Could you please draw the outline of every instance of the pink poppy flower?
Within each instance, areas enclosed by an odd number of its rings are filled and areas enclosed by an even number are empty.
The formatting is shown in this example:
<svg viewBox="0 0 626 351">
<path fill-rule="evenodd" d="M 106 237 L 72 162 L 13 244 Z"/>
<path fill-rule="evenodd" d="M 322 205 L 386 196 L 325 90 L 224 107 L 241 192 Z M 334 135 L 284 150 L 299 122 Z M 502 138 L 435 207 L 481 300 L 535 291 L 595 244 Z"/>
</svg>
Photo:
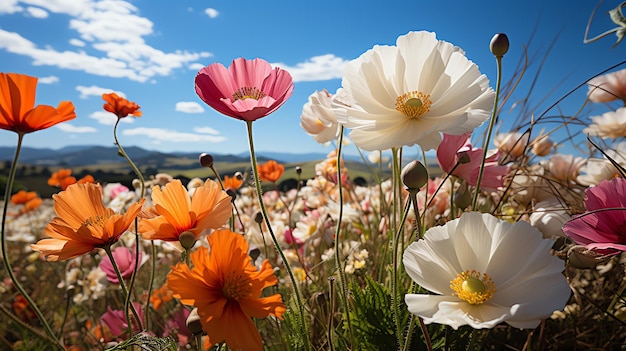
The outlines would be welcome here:
<svg viewBox="0 0 626 351">
<path fill-rule="evenodd" d="M 112 251 L 112 255 L 119 269 L 123 279 L 129 279 L 131 276 L 135 266 L 135 259 L 134 250 L 132 251 L 128 248 L 120 246 L 116 248 Z M 119 283 L 118 277 L 108 256 L 104 256 L 99 265 L 100 269 L 106 273 L 107 280 L 112 283 Z M 139 254 L 139 266 L 143 264 L 141 251 Z"/>
<path fill-rule="evenodd" d="M 451 135 L 445 134 L 437 150 L 437 159 L 440 166 L 444 172 L 458 177 L 462 179 L 472 186 L 476 185 L 483 155 L 483 148 L 472 148 L 469 132 L 461 135 Z M 503 176 L 508 173 L 508 167 L 499 165 L 498 160 L 500 153 L 496 152 L 488 156 L 485 163 L 481 187 L 486 190 L 495 190 L 503 186 Z"/>
<path fill-rule="evenodd" d="M 109 334 L 108 337 L 105 337 L 106 340 L 115 340 L 116 338 L 123 337 L 128 328 L 128 324 L 123 310 L 114 310 L 109 306 L 107 306 L 107 311 L 100 318 L 101 323 L 106 327 L 105 330 L 107 330 Z M 140 319 L 143 320 L 143 316 L 142 307 L 138 302 L 133 302 L 134 307 L 137 312 Z M 135 333 L 140 331 L 137 325 L 135 325 L 135 320 L 131 317 L 132 328 Z"/>
<path fill-rule="evenodd" d="M 563 226 L 563 232 L 577 243 L 589 249 L 607 250 L 607 252 L 626 251 L 626 179 L 620 178 L 616 178 L 609 180 L 604 180 L 594 187 L 588 188 L 585 192 L 586 197 L 584 201 L 586 212 L 575 217 Z"/>
<path fill-rule="evenodd" d="M 262 59 L 247 60 L 243 58 L 236 58 L 228 69 L 220 63 L 215 63 L 201 69 L 195 79 L 196 92 L 203 101 L 222 114 L 246 121 L 253 121 L 266 116 L 278 109 L 293 93 L 293 81 L 291 75 L 285 70 L 278 68 L 272 68 L 268 62 Z"/>
</svg>

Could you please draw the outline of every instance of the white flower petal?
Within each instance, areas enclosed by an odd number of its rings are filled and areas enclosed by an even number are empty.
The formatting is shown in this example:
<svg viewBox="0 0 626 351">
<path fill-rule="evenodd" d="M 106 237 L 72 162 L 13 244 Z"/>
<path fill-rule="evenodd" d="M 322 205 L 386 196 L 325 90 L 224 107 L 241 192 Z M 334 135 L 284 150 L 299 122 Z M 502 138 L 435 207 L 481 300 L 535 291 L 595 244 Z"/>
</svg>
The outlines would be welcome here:
<svg viewBox="0 0 626 351">
<path fill-rule="evenodd" d="M 469 325 L 474 328 L 490 328 L 501 322 L 506 322 L 515 327 L 534 328 L 542 319 L 563 308 L 570 296 L 570 289 L 563 274 L 564 262 L 548 253 L 553 241 L 543 238 L 539 231 L 525 222 L 509 223 L 488 214 L 474 212 L 463 214 L 460 218 L 448 222 L 442 226 L 430 228 L 424 235 L 424 239 L 410 245 L 405 252 L 403 259 L 407 273 L 418 285 L 443 296 L 421 295 L 407 295 L 406 300 L 409 310 L 423 318 L 426 323 L 441 323 L 457 328 L 462 325 Z M 488 275 L 493 281 L 496 289 L 492 297 L 481 304 L 472 305 L 454 295 L 449 283 L 459 273 L 466 270 L 474 270 Z"/>
<path fill-rule="evenodd" d="M 480 74 L 476 65 L 467 59 L 461 49 L 449 43 L 437 40 L 434 33 L 424 32 L 411 32 L 397 39 L 397 46 L 376 46 L 348 64 L 342 80 L 342 85 L 351 102 L 351 107 L 345 108 L 337 115 L 338 121 L 346 127 L 352 129 L 351 137 L 355 144 L 366 151 L 383 150 L 391 148 L 419 144 L 424 149 L 431 149 L 436 147 L 440 141 L 439 133 L 461 134 L 472 130 L 489 117 L 493 104 L 494 91 L 489 86 L 486 76 Z M 406 94 L 417 92 L 428 95 L 431 102 L 430 110 L 420 115 L 416 113 L 405 116 L 406 111 L 396 111 L 396 100 Z"/>
</svg>

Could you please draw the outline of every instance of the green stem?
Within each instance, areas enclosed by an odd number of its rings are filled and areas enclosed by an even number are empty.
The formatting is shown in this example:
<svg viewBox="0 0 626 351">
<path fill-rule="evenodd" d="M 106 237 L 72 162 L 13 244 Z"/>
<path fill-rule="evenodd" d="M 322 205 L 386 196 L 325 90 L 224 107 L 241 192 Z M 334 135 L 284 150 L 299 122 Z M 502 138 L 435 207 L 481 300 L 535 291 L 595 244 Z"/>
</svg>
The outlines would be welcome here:
<svg viewBox="0 0 626 351">
<path fill-rule="evenodd" d="M 8 203 L 9 203 L 17 168 L 17 164 L 23 140 L 24 134 L 22 133 L 17 133 L 18 139 L 14 156 L 9 173 L 6 186 L 4 200 L 2 221 L 0 237 L 2 258 L 6 270 L 13 284 L 20 293 L 27 301 L 30 307 L 32 307 L 39 320 L 40 320 L 48 336 L 55 341 L 58 347 L 64 350 L 64 346 L 52 330 L 51 327 L 34 301 L 19 282 L 13 271 L 8 255 L 8 251 L 6 243 L 6 230 L 5 230 L 8 208 Z"/>
<path fill-rule="evenodd" d="M 494 105 L 492 111 L 486 136 L 485 135 L 483 146 L 483 155 L 479 172 L 472 205 L 472 210 L 475 211 L 477 206 L 478 199 L 480 191 L 480 187 L 483 175 L 485 163 L 487 157 L 487 153 L 497 114 L 500 90 L 502 71 L 502 56 L 496 56 L 497 68 L 497 75 L 495 96 Z"/>
<path fill-rule="evenodd" d="M 274 233 L 263 201 L 261 185 L 258 175 L 257 162 L 254 147 L 252 128 L 252 121 L 246 121 L 247 131 L 249 144 L 251 163 L 258 201 L 263 215 L 264 220 L 276 249 L 287 271 L 291 281 L 300 318 L 302 337 L 305 344 L 305 349 L 310 351 L 309 336 L 306 324 L 305 312 L 297 281 L 290 266 L 289 262 L 284 253 Z"/>
<path fill-rule="evenodd" d="M 392 259 L 392 278 L 391 282 L 392 286 L 392 307 L 394 319 L 396 327 L 396 335 L 399 346 L 398 350 L 402 350 L 404 348 L 403 343 L 402 331 L 400 318 L 399 285 L 398 281 L 399 271 L 399 264 L 398 251 L 400 238 L 404 228 L 403 224 L 406 220 L 410 209 L 410 202 L 407 201 L 400 223 L 393 238 Z"/>
<path fill-rule="evenodd" d="M 339 214 L 336 227 L 334 246 L 334 254 L 336 269 L 337 269 L 340 281 L 339 281 L 342 292 L 341 297 L 342 304 L 344 309 L 349 333 L 352 346 L 355 345 L 353 337 L 352 323 L 350 316 L 350 311 L 348 299 L 349 293 L 345 272 L 341 264 L 340 249 L 343 241 L 340 239 L 341 231 L 341 226 L 343 214 L 343 190 L 341 166 L 341 161 L 343 138 L 343 126 L 341 125 L 338 139 L 337 156 L 337 178 L 339 201 Z"/>
<path fill-rule="evenodd" d="M 103 247 L 112 264 L 113 267 L 116 274 L 125 299 L 127 301 L 128 292 L 121 274 L 112 254 L 110 245 L 108 245 Z M 131 303 L 130 308 L 125 305 L 124 311 L 128 326 L 129 337 L 132 337 L 132 325 L 130 317 L 129 310 L 132 311 L 134 317 L 140 330 L 142 328 L 141 324 L 141 320 L 135 309 Z"/>
<path fill-rule="evenodd" d="M 607 309 L 607 311 L 611 314 L 613 314 L 612 309 L 613 311 L 614 307 L 618 301 L 619 300 L 624 298 L 623 294 L 626 289 L 626 281 L 623 281 L 618 289 L 618 290 Z"/>
<path fill-rule="evenodd" d="M 329 296 L 330 304 L 328 320 L 328 328 L 327 333 L 329 349 L 331 351 L 335 351 L 333 339 L 333 330 L 334 322 L 333 324 L 334 316 L 334 298 L 335 300 L 334 293 L 334 278 L 335 277 L 331 276 L 328 278 L 329 282 Z"/>
<path fill-rule="evenodd" d="M 148 285 L 148 290 L 145 305 L 144 318 L 146 331 L 150 329 L 150 322 L 149 317 L 151 294 L 153 289 L 154 281 L 156 274 L 156 270 L 157 250 L 156 246 L 153 240 L 151 240 L 151 255 L 150 259 L 151 263 L 150 278 Z"/>
<path fill-rule="evenodd" d="M 142 329 L 140 320 L 135 310 L 130 301 L 131 295 L 131 291 L 133 290 L 139 265 L 139 245 L 138 222 L 138 218 L 135 218 L 135 265 L 132 273 L 128 291 L 125 296 L 124 310 L 128 317 L 129 306 L 138 320 L 139 329 Z M 117 135 L 117 128 L 121 119 L 119 115 L 114 126 L 113 134 L 116 145 L 121 156 L 125 158 L 130 166 L 138 177 L 140 181 L 140 199 L 143 199 L 145 195 L 145 180 L 141 172 L 128 155 L 118 140 Z M 149 321 L 149 296 L 151 292 L 149 289 L 148 294 L 148 299 L 146 303 L 146 307 L 144 312 L 146 321 Z M 129 323 L 129 335 L 132 335 L 132 328 Z M 151 278 L 153 278 L 155 274 L 151 271 Z M 148 285 L 152 288 L 152 280 Z M 121 279 L 119 284 L 123 285 L 123 281 Z M 111 260 L 113 263 L 113 258 L 111 255 Z"/>
</svg>

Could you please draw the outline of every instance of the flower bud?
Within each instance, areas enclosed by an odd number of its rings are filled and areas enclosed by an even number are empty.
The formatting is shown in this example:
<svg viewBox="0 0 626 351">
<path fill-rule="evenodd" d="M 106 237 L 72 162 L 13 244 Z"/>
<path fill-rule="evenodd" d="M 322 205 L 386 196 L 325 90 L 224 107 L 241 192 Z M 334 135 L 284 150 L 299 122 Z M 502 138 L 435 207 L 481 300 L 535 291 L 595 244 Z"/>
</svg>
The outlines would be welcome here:
<svg viewBox="0 0 626 351">
<path fill-rule="evenodd" d="M 194 308 L 190 313 L 188 317 L 187 318 L 186 323 L 187 327 L 192 334 L 194 335 L 198 335 L 202 333 L 203 333 L 202 325 L 200 319 L 200 317 L 198 313 L 197 308 Z"/>
<path fill-rule="evenodd" d="M 194 234 L 189 231 L 185 231 L 179 235 L 179 241 L 182 247 L 187 251 L 189 251 L 194 246 L 196 242 L 196 238 Z"/>
<path fill-rule="evenodd" d="M 470 162 L 471 160 L 469 155 L 468 152 L 464 151 L 459 153 L 458 152 L 457 159 L 458 164 L 466 164 Z"/>
<path fill-rule="evenodd" d="M 428 172 L 426 168 L 418 161 L 414 160 L 405 166 L 402 170 L 401 174 L 401 178 L 405 186 L 410 190 L 417 190 L 427 183 L 428 179 Z"/>
<path fill-rule="evenodd" d="M 261 224 L 263 221 L 263 214 L 261 212 L 257 212 L 254 220 L 255 220 L 256 223 Z"/>
<path fill-rule="evenodd" d="M 199 157 L 199 161 L 202 167 L 206 167 L 209 168 L 213 166 L 214 159 L 213 158 L 210 154 L 205 153 L 201 153 Z"/>
<path fill-rule="evenodd" d="M 554 145 L 552 141 L 548 139 L 548 137 L 544 135 L 537 138 L 535 140 L 532 144 L 532 150 L 534 154 L 541 157 L 550 154 Z"/>
<path fill-rule="evenodd" d="M 574 267 L 581 269 L 593 268 L 600 264 L 605 262 L 610 259 L 614 255 L 603 255 L 579 245 L 576 245 L 569 249 L 567 256 L 570 264 Z"/>
<path fill-rule="evenodd" d="M 300 175 L 302 172 L 302 168 L 299 166 L 298 165 L 295 169 L 297 174 Z"/>
<path fill-rule="evenodd" d="M 453 199 L 455 206 L 460 209 L 464 209 L 468 207 L 471 203 L 472 199 L 472 197 L 469 191 L 468 192 L 468 187 L 466 182 L 463 182 L 459 188 L 454 192 Z"/>
<path fill-rule="evenodd" d="M 509 41 L 507 35 L 503 33 L 497 33 L 492 39 L 490 43 L 490 50 L 494 56 L 502 58 L 507 52 L 509 48 Z"/>
</svg>

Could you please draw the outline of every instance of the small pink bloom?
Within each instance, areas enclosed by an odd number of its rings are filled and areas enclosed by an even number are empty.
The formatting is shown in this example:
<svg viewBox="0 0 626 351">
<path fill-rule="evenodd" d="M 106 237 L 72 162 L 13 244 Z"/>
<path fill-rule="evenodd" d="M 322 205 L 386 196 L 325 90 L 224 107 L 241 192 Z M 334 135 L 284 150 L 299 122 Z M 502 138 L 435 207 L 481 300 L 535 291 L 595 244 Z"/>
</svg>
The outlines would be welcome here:
<svg viewBox="0 0 626 351">
<path fill-rule="evenodd" d="M 176 336 L 177 343 L 179 347 L 184 348 L 189 342 L 189 341 L 193 336 L 186 324 L 187 319 L 190 313 L 188 309 L 182 307 L 170 316 L 165 322 L 163 334 L 164 337 L 172 336 Z"/>
<path fill-rule="evenodd" d="M 112 255 L 119 269 L 123 279 L 129 279 L 131 276 L 135 266 L 135 258 L 134 251 L 128 248 L 120 246 L 116 248 L 112 251 Z M 99 266 L 106 274 L 107 280 L 115 284 L 119 283 L 116 273 L 108 256 L 105 256 L 100 262 Z M 141 267 L 142 261 L 142 255 L 140 251 L 139 256 L 139 264 Z"/>
<path fill-rule="evenodd" d="M 458 177 L 464 180 L 470 185 L 474 186 L 477 184 L 479 171 L 483 155 L 483 148 L 473 148 L 471 144 L 470 133 L 459 135 L 451 135 L 445 134 L 437 150 L 437 158 L 440 166 L 444 172 Z M 508 167 L 499 165 L 498 160 L 500 153 L 496 152 L 488 156 L 485 162 L 481 187 L 486 190 L 495 190 L 503 186 L 503 176 L 508 173 Z"/>
<path fill-rule="evenodd" d="M 201 69 L 195 79 L 196 92 L 203 101 L 222 114 L 246 121 L 253 121 L 266 116 L 278 109 L 293 93 L 293 81 L 291 75 L 285 70 L 278 68 L 272 68 L 268 62 L 262 59 L 247 60 L 243 58 L 236 58 L 228 69 L 220 63 L 215 63 Z"/>
<path fill-rule="evenodd" d="M 626 179 L 617 178 L 600 182 L 597 186 L 586 189 L 585 207 L 587 212 L 575 217 L 563 226 L 563 232 L 577 243 L 585 246 L 589 249 L 597 249 L 611 251 L 626 251 Z"/>
<path fill-rule="evenodd" d="M 114 310 L 109 306 L 107 306 L 107 311 L 100 318 L 103 325 L 107 327 L 111 335 L 109 340 L 113 340 L 118 337 L 121 337 L 127 330 L 128 326 L 124 311 L 122 310 Z M 136 302 L 133 302 L 134 307 L 140 319 L 143 320 L 142 305 Z M 131 323 L 133 324 L 133 328 L 132 328 L 134 332 L 139 332 L 139 329 L 137 325 L 135 325 L 136 321 L 132 317 L 131 313 Z"/>
</svg>

